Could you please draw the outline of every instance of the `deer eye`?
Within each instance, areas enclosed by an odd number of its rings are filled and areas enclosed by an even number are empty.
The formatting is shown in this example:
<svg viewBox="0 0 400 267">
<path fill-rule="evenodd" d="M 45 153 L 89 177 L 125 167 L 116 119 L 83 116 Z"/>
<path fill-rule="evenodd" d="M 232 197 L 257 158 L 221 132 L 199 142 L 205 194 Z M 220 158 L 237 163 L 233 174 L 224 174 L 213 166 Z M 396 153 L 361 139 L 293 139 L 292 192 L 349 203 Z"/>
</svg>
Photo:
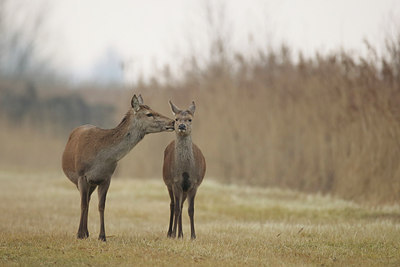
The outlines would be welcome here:
<svg viewBox="0 0 400 267">
<path fill-rule="evenodd" d="M 178 119 L 175 119 L 175 121 L 178 121 Z"/>
<path fill-rule="evenodd" d="M 192 122 L 192 119 L 187 120 L 190 122 Z"/>
<path fill-rule="evenodd" d="M 147 113 L 146 116 L 149 117 L 153 117 L 153 114 L 151 113 Z"/>
</svg>

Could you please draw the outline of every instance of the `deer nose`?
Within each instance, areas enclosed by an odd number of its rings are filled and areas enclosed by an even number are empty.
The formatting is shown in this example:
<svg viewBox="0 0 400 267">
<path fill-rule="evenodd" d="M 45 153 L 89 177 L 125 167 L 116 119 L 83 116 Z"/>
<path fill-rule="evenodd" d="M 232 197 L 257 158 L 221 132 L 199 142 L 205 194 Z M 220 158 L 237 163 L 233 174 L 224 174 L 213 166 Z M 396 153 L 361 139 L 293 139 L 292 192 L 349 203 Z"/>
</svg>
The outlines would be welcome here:
<svg viewBox="0 0 400 267">
<path fill-rule="evenodd" d="M 187 127 L 183 124 L 180 124 L 178 127 L 179 130 L 185 130 L 186 128 Z"/>
</svg>

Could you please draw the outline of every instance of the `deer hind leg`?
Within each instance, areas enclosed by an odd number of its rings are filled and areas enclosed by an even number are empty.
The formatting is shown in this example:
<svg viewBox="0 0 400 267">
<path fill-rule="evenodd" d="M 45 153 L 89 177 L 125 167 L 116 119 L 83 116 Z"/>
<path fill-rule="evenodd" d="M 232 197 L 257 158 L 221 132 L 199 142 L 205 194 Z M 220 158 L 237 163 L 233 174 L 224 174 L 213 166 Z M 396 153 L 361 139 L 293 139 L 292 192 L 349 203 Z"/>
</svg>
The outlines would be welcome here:
<svg viewBox="0 0 400 267">
<path fill-rule="evenodd" d="M 191 233 L 191 240 L 196 239 L 195 229 L 194 224 L 194 203 L 196 192 L 196 190 L 192 190 L 194 191 L 189 192 L 188 201 L 188 214 L 190 219 Z"/>
<path fill-rule="evenodd" d="M 105 229 L 104 220 L 104 213 L 105 207 L 106 197 L 110 183 L 110 179 L 99 185 L 98 190 L 98 196 L 99 202 L 98 206 L 100 215 L 100 229 L 99 240 L 106 241 Z"/>
<path fill-rule="evenodd" d="M 170 218 L 168 232 L 167 236 L 170 238 L 171 236 L 172 238 L 172 232 L 174 213 L 174 195 L 172 189 L 173 188 L 168 187 L 168 190 L 171 201 L 170 204 Z"/>
<path fill-rule="evenodd" d="M 90 196 L 91 193 L 94 189 L 91 191 L 91 188 L 84 177 L 79 177 L 78 184 L 78 188 L 80 192 L 81 200 L 81 214 L 79 227 L 77 235 L 77 238 L 82 239 L 87 238 L 89 235 L 87 224 L 88 218 L 88 210 L 89 206 Z"/>
</svg>

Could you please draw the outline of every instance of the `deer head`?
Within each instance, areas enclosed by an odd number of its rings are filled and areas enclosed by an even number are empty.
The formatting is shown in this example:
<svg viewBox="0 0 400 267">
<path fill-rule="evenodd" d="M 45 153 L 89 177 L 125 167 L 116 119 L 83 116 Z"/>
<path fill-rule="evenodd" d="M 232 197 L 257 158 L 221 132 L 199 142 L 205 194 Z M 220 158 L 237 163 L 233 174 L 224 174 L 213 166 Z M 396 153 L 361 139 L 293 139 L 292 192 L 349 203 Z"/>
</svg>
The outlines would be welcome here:
<svg viewBox="0 0 400 267">
<path fill-rule="evenodd" d="M 135 115 L 136 120 L 140 123 L 140 127 L 144 130 L 146 134 L 159 132 L 166 131 L 174 131 L 174 120 L 171 119 L 158 113 L 153 110 L 148 106 L 143 103 L 143 99 L 141 95 L 137 96 L 135 94 L 132 98 L 131 103 L 132 108 Z"/>
<path fill-rule="evenodd" d="M 172 111 L 175 117 L 175 130 L 176 134 L 183 136 L 186 136 L 191 134 L 192 126 L 192 120 L 194 116 L 195 108 L 195 104 L 193 100 L 192 103 L 187 110 L 181 110 L 170 101 L 169 101 Z"/>
</svg>

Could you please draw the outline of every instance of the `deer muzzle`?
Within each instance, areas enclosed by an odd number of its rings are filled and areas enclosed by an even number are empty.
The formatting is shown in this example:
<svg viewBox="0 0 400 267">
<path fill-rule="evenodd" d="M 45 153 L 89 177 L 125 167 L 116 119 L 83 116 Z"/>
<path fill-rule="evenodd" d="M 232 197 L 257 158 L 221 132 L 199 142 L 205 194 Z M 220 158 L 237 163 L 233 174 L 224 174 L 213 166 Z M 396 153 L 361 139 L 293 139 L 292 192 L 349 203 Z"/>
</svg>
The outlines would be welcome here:
<svg viewBox="0 0 400 267">
<path fill-rule="evenodd" d="M 178 126 L 178 130 L 181 131 L 182 131 L 186 130 L 186 125 L 185 124 L 181 124 Z"/>
</svg>

